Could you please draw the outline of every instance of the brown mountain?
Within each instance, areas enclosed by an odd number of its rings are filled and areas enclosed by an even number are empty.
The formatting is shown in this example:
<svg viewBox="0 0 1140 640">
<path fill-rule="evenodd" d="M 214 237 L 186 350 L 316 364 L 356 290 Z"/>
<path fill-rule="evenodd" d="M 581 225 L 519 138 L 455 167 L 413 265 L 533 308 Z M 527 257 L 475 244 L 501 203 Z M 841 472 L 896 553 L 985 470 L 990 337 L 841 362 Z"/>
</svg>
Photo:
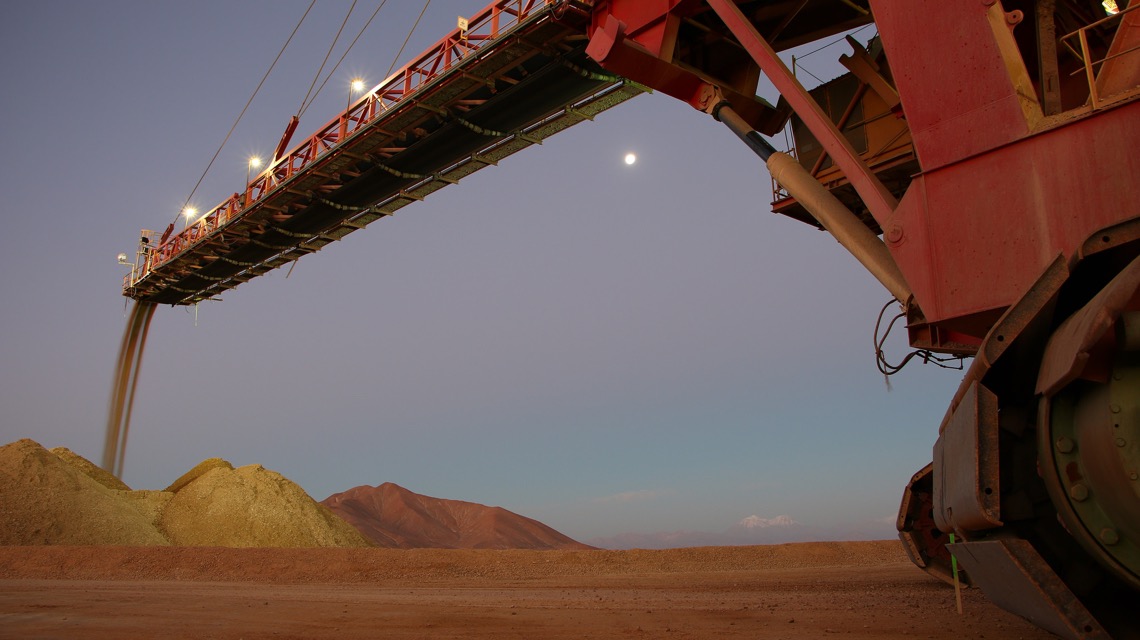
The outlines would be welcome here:
<svg viewBox="0 0 1140 640">
<path fill-rule="evenodd" d="M 592 549 L 535 520 L 524 517 L 499 507 L 490 507 L 468 502 L 435 498 L 417 494 L 392 483 L 385 483 L 375 487 L 361 486 L 328 497 L 321 503 L 352 525 L 378 546 L 396 548 L 551 549 Z"/>
</svg>

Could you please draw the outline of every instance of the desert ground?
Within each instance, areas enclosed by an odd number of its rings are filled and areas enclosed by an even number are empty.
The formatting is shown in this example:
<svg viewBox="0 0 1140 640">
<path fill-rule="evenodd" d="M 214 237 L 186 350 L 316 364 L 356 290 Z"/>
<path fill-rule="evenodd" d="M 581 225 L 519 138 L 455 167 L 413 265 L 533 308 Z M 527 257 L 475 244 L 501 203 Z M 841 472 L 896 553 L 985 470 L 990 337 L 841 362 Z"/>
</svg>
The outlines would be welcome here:
<svg viewBox="0 0 1140 640">
<path fill-rule="evenodd" d="M 1045 639 L 1053 636 L 990 604 L 976 588 L 963 591 L 964 614 L 956 612 L 954 590 L 909 564 L 896 541 L 875 541 L 630 551 L 580 550 L 545 551 L 343 548 L 280 549 L 274 548 L 67 546 L 0 546 L 0 638 L 122 639 L 131 638 L 307 639 L 312 638 L 693 638 L 818 638 Z"/>
</svg>

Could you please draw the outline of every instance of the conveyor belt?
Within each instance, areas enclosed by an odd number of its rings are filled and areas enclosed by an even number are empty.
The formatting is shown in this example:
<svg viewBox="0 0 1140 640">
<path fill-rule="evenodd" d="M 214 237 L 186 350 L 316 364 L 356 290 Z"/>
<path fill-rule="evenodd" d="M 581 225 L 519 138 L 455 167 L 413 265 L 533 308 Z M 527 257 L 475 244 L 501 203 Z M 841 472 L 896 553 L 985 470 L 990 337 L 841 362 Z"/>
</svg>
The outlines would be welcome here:
<svg viewBox="0 0 1140 640">
<path fill-rule="evenodd" d="M 187 229 L 144 254 L 141 266 L 125 281 L 124 294 L 137 300 L 165 304 L 195 304 L 319 249 L 447 185 L 641 93 L 644 88 L 600 70 L 584 53 L 589 4 L 576 2 L 544 3 L 498 2 L 485 9 L 481 16 L 503 5 L 534 4 L 525 11 L 514 10 L 518 23 L 478 43 L 477 52 L 456 46 L 463 34 L 456 32 L 372 92 L 256 179 L 244 194 L 237 194 Z M 399 81 L 411 77 L 415 73 L 435 74 L 410 92 Z"/>
</svg>

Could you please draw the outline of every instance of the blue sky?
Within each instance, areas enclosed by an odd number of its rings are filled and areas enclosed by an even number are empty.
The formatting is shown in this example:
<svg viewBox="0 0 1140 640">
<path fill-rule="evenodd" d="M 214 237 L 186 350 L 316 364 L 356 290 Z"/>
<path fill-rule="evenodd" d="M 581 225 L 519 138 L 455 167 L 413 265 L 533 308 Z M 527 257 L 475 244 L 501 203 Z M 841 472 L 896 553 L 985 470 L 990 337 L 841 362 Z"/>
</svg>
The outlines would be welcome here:
<svg viewBox="0 0 1140 640">
<path fill-rule="evenodd" d="M 301 260 L 288 278 L 281 269 L 194 309 L 162 307 L 152 323 L 125 461 L 124 481 L 136 488 L 160 489 L 207 456 L 275 468 L 319 499 L 355 486 L 390 481 L 427 495 L 499 505 L 544 522 L 577 539 L 678 530 L 721 531 L 748 516 L 789 516 L 825 535 L 893 535 L 892 516 L 909 475 L 928 462 L 938 423 L 962 374 L 913 363 L 887 387 L 873 365 L 872 330 L 887 293 L 827 235 L 769 212 L 770 180 L 760 161 L 719 123 L 663 95 L 647 95 L 604 113 Z M 139 228 L 161 229 L 174 217 L 307 2 L 238 2 L 44 2 L 9 7 L 0 26 L 0 125 L 6 145 L 0 177 L 3 229 L 0 247 L 0 441 L 27 437 L 100 460 L 111 375 L 126 316 L 117 252 L 132 252 Z M 268 154 L 299 104 L 349 3 L 320 0 L 193 199 L 205 211 L 242 186 L 249 154 Z M 298 140 L 343 110 L 349 77 L 380 81 L 422 4 L 391 1 L 300 121 Z M 434 0 L 400 62 L 417 54 L 485 3 L 480 0 Z M 834 76 L 840 45 L 805 59 L 802 65 L 825 79 Z M 359 8 L 346 31 L 354 34 L 374 6 Z M 906 351 L 901 330 L 887 345 L 896 360 Z M 631 168 L 621 160 L 631 150 L 640 158 Z"/>
</svg>

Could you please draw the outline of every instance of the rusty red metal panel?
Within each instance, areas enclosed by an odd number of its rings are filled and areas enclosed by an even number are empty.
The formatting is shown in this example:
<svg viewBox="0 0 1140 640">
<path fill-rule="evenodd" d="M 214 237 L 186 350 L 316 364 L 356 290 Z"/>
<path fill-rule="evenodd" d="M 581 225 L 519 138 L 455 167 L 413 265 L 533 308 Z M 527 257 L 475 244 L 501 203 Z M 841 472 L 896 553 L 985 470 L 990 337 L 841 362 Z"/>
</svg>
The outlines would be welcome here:
<svg viewBox="0 0 1140 640">
<path fill-rule="evenodd" d="M 692 0 L 609 0 L 597 3 L 594 9 L 590 32 L 603 27 L 612 18 L 620 20 L 624 26 L 623 31 L 641 47 L 655 57 L 660 57 L 663 52 L 672 47 L 672 40 L 675 36 L 679 15 L 674 10 L 683 3 L 694 4 Z"/>
<path fill-rule="evenodd" d="M 933 517 L 933 462 L 913 475 L 904 492 L 896 522 L 896 527 L 905 552 L 914 564 L 936 578 L 952 585 L 954 580 L 951 556 L 945 545 L 949 537 L 938 530 Z M 972 584 L 964 571 L 959 573 L 958 579 L 963 584 Z"/>
<path fill-rule="evenodd" d="M 996 394 L 975 380 L 944 424 L 934 448 L 933 461 L 933 488 L 934 520 L 941 531 L 981 531 L 1001 526 L 999 502 L 1000 490 L 998 447 L 998 403 Z"/>
<path fill-rule="evenodd" d="M 1111 367 L 1112 349 L 1099 349 L 1107 352 L 1109 359 L 1097 356 L 1098 344 L 1107 341 L 1111 342 L 1116 336 L 1108 334 L 1115 326 L 1122 313 L 1132 305 L 1140 286 L 1140 258 L 1124 269 L 1086 306 L 1065 321 L 1051 337 L 1044 353 L 1037 383 L 1037 392 L 1046 395 L 1053 395 L 1063 387 L 1079 377 L 1104 382 Z"/>
<path fill-rule="evenodd" d="M 1109 98 L 1122 93 L 1135 93 L 1140 87 L 1140 5 L 1134 3 L 1122 13 L 1121 22 L 1113 41 L 1097 76 L 1095 86 L 1098 99 Z M 1110 22 L 1111 17 L 1103 22 Z"/>
<path fill-rule="evenodd" d="M 913 182 L 887 228 L 888 243 L 929 323 L 969 324 L 970 317 L 994 317 L 1020 297 L 1056 255 L 1074 256 L 1088 237 L 1100 229 L 1140 215 L 1140 160 L 1134 150 L 1140 147 L 1140 102 L 1133 102 L 1062 125 L 943 168 L 924 172 Z M 987 322 L 962 329 L 985 333 Z"/>
<path fill-rule="evenodd" d="M 913 0 L 871 0 L 871 5 L 891 66 L 894 81 L 901 96 L 920 162 L 928 170 L 1018 139 L 1027 133 L 1028 129 L 1017 95 L 986 14 L 995 0 L 966 0 L 922 3 L 920 8 Z"/>
<path fill-rule="evenodd" d="M 1075 640 L 1109 640 L 1110 636 L 1026 540 L 1004 539 L 1000 540 L 961 543 L 950 546 L 951 550 L 992 602 L 1021 616 L 1063 638 Z"/>
<path fill-rule="evenodd" d="M 708 109 L 714 83 L 738 113 L 756 129 L 771 135 L 782 129 L 787 114 L 773 108 L 754 94 L 759 70 L 744 55 L 738 60 L 697 70 L 674 63 L 679 25 L 682 19 L 702 7 L 698 0 L 656 0 L 649 2 L 621 0 L 597 3 L 592 14 L 587 54 L 606 69 L 687 103 L 699 110 Z"/>
<path fill-rule="evenodd" d="M 586 51 L 589 56 L 610 71 L 634 80 L 699 108 L 701 90 L 708 84 L 695 74 L 660 59 L 656 54 L 632 39 L 625 21 L 611 14 L 606 16 L 593 31 Z"/>
</svg>

